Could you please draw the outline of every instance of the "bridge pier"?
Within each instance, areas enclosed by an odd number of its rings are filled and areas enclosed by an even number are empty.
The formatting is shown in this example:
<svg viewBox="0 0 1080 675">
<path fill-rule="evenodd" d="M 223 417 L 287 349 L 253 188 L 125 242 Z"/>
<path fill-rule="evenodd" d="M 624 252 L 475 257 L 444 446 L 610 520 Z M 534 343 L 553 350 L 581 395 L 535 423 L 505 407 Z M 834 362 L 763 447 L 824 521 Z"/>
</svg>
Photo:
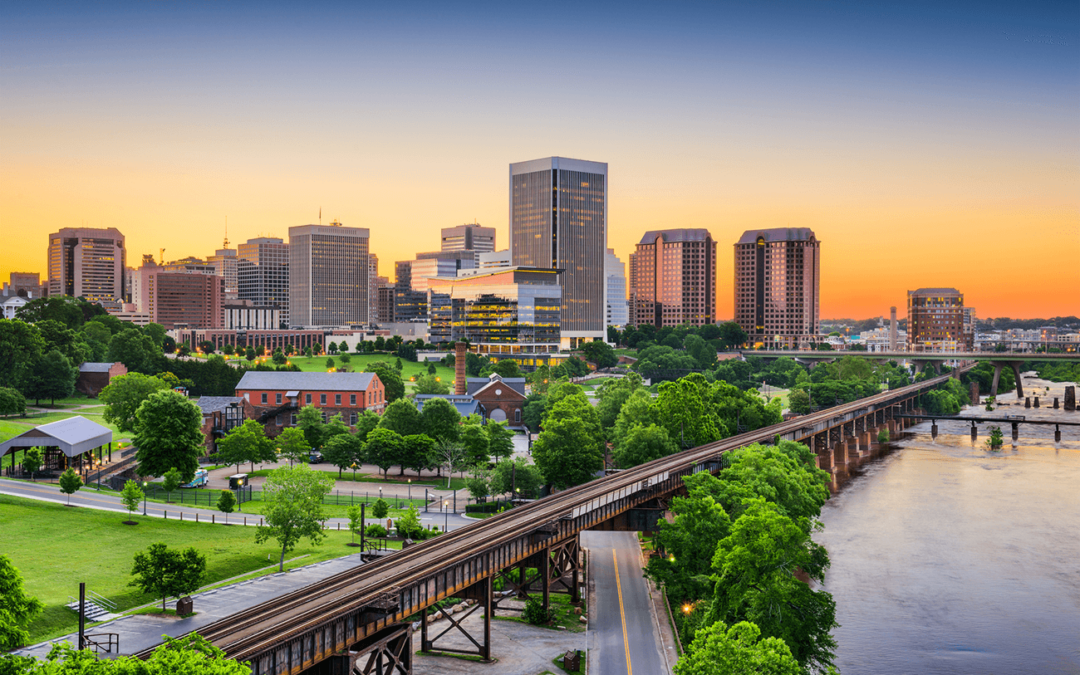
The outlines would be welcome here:
<svg viewBox="0 0 1080 675">
<path fill-rule="evenodd" d="M 1054 396 L 1053 401 L 1053 409 L 1059 409 L 1059 398 Z"/>
<path fill-rule="evenodd" d="M 1075 385 L 1070 385 L 1065 387 L 1064 396 L 1064 409 L 1067 411 L 1075 411 L 1076 407 Z"/>
<path fill-rule="evenodd" d="M 1011 422 L 1012 440 L 1017 441 L 1019 436 L 1018 431 L 1018 422 Z"/>
<path fill-rule="evenodd" d="M 849 470 L 852 468 L 856 468 L 861 464 L 862 456 L 859 447 L 859 441 L 857 437 L 853 437 L 845 441 L 847 454 L 847 463 Z"/>
<path fill-rule="evenodd" d="M 1036 408 L 1040 408 L 1040 398 L 1036 395 L 1033 400 L 1033 407 Z"/>
<path fill-rule="evenodd" d="M 844 441 L 838 441 L 833 445 L 834 465 L 834 473 L 845 473 L 847 470 L 847 462 L 846 445 Z"/>
<path fill-rule="evenodd" d="M 980 400 L 979 381 L 972 381 L 970 384 L 970 397 L 971 405 L 976 406 L 980 405 Z"/>
<path fill-rule="evenodd" d="M 445 652 L 478 656 L 485 661 L 490 661 L 491 645 L 491 628 L 493 585 L 490 574 L 452 597 L 477 601 L 470 609 L 457 615 L 447 612 L 445 608 L 438 607 L 437 612 L 443 615 L 448 623 L 441 633 L 429 639 L 429 622 L 426 608 L 421 613 L 421 651 L 426 652 L 434 650 Z M 449 632 L 454 627 L 476 647 L 476 651 L 451 648 L 437 648 L 434 643 Z M 465 619 L 478 610 L 483 610 L 483 643 L 479 642 L 462 625 Z M 370 673 L 371 669 L 360 672 Z"/>
<path fill-rule="evenodd" d="M 971 431 L 970 431 L 972 442 L 976 441 L 978 437 L 978 429 L 976 423 L 973 421 L 971 425 Z"/>
</svg>

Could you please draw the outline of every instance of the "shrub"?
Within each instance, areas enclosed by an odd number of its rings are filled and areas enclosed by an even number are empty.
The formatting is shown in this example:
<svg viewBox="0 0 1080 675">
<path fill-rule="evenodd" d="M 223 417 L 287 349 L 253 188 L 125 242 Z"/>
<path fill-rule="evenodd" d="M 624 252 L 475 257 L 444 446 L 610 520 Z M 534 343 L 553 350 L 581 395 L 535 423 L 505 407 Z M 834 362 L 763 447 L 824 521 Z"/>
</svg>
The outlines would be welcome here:
<svg viewBox="0 0 1080 675">
<path fill-rule="evenodd" d="M 890 439 L 888 428 L 884 428 L 879 431 L 877 438 L 879 443 L 887 443 Z"/>
<path fill-rule="evenodd" d="M 533 598 L 528 598 L 523 614 L 523 618 L 529 623 L 535 625 L 545 624 L 551 621 L 554 617 L 554 613 L 551 609 L 545 610 L 541 602 Z"/>
<path fill-rule="evenodd" d="M 383 526 L 379 524 L 371 524 L 366 527 L 364 531 L 366 536 L 370 537 L 383 538 L 388 536 L 388 530 Z"/>
</svg>

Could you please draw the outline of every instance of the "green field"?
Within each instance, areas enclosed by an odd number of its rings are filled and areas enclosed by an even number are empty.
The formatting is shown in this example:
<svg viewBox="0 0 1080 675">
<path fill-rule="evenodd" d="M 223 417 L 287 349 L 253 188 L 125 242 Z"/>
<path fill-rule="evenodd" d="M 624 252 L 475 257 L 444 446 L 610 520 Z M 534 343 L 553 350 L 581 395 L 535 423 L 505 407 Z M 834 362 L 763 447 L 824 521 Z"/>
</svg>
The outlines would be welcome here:
<svg viewBox="0 0 1080 675">
<path fill-rule="evenodd" d="M 87 397 L 82 395 L 70 397 L 69 398 L 57 399 L 52 402 L 43 398 L 40 406 L 37 406 L 36 401 L 32 399 L 27 399 L 27 405 L 36 407 L 47 408 L 64 409 L 82 405 L 95 403 L 97 399 Z"/>
<path fill-rule="evenodd" d="M 128 585 L 134 553 L 157 541 L 180 547 L 193 546 L 207 557 L 207 584 L 252 572 L 277 562 L 281 550 L 272 544 L 254 544 L 255 528 L 134 517 L 140 524 L 133 526 L 123 525 L 126 515 L 83 508 L 73 508 L 0 494 L 0 553 L 10 557 L 23 576 L 27 592 L 44 602 L 47 610 L 30 625 L 31 644 L 77 630 L 77 615 L 65 606 L 69 596 L 78 597 L 78 582 L 87 582 L 87 588 L 116 602 L 123 610 L 151 602 L 155 599 Z M 355 553 L 355 549 L 346 546 L 351 538 L 348 532 L 329 531 L 321 546 L 312 547 L 305 538 L 286 558 L 305 556 L 291 566 L 296 567 Z"/>
</svg>

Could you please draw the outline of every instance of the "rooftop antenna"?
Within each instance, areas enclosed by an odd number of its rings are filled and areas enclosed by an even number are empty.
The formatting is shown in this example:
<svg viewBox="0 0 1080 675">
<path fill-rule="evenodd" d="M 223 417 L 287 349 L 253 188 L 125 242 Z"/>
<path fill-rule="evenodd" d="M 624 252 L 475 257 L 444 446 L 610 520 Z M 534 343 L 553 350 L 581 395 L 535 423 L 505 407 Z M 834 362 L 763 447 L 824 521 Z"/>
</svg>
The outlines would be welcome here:
<svg viewBox="0 0 1080 675">
<path fill-rule="evenodd" d="M 159 265 L 163 266 L 163 256 L 165 249 L 166 248 L 160 248 L 159 251 Z"/>
<path fill-rule="evenodd" d="M 228 238 L 227 229 L 227 215 L 225 218 L 225 236 L 224 241 L 223 248 L 228 249 L 229 242 Z"/>
<path fill-rule="evenodd" d="M 319 208 L 319 223 L 321 226 L 321 205 Z"/>
</svg>

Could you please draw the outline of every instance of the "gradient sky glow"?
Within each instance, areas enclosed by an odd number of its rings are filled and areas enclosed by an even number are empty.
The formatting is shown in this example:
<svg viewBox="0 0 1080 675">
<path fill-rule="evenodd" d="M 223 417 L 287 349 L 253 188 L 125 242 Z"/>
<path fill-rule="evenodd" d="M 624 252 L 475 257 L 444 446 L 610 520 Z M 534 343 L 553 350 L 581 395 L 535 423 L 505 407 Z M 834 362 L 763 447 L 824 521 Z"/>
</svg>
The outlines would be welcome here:
<svg viewBox="0 0 1080 675">
<path fill-rule="evenodd" d="M 624 260 L 646 229 L 706 227 L 719 242 L 718 316 L 732 317 L 733 244 L 746 228 L 811 226 L 822 241 L 822 317 L 873 317 L 905 305 L 907 290 L 925 286 L 957 286 L 980 316 L 1045 317 L 1080 313 L 1080 4 L 883 2 L 877 0 L 750 3 L 470 4 L 468 9 L 433 3 L 279 4 L 266 2 L 2 3 L 0 16 L 0 279 L 12 271 L 45 271 L 47 235 L 62 227 L 117 227 L 126 235 L 130 266 L 164 246 L 166 259 L 209 255 L 221 245 L 226 216 L 232 245 L 258 235 L 286 236 L 289 226 L 334 219 L 369 229 L 382 274 L 393 276 L 393 261 L 438 248 L 439 228 L 475 220 L 498 229 L 499 247 L 507 244 L 508 163 L 554 155 L 609 162 L 609 243 Z"/>
</svg>

